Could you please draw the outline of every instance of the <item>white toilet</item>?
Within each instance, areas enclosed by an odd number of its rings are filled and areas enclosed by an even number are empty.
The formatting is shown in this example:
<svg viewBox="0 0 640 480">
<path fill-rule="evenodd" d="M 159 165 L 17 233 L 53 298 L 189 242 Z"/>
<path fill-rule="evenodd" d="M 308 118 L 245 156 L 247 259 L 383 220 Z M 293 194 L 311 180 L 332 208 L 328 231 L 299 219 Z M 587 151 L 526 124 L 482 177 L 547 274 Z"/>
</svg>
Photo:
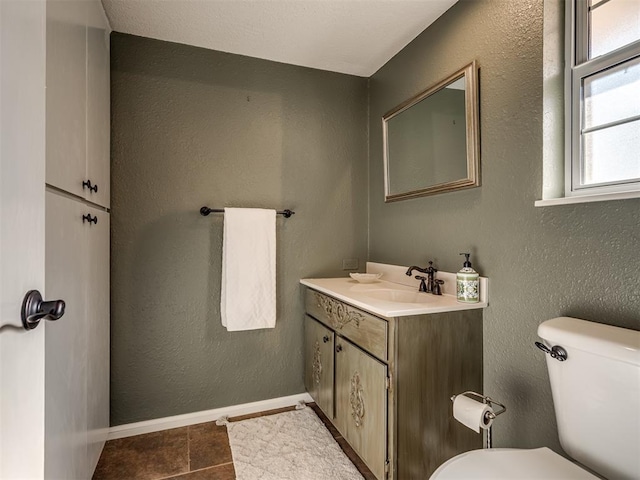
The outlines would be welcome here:
<svg viewBox="0 0 640 480">
<path fill-rule="evenodd" d="M 582 465 L 577 465 L 547 448 L 529 449 L 488 449 L 471 451 L 459 455 L 442 464 L 431 476 L 431 480 L 462 479 L 598 479 L 584 467 L 609 480 L 628 479 L 640 480 L 640 332 L 566 317 L 544 321 L 538 328 L 538 334 L 550 348 L 557 345 L 563 347 L 567 354 L 567 361 L 561 361 L 546 355 L 560 441 L 565 452 Z"/>
</svg>

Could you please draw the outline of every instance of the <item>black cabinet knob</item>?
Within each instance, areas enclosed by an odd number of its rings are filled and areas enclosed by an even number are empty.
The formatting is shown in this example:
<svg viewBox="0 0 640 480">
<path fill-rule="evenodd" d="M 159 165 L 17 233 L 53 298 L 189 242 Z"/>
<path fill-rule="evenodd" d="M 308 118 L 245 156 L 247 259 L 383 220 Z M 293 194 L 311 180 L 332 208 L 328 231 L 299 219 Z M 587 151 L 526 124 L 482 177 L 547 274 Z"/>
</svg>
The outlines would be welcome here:
<svg viewBox="0 0 640 480">
<path fill-rule="evenodd" d="M 93 216 L 92 218 L 91 214 L 82 215 L 83 223 L 87 222 L 95 224 L 97 224 L 98 220 L 97 216 Z"/>
<path fill-rule="evenodd" d="M 342 351 L 343 349 L 342 345 L 338 344 L 336 347 L 336 349 L 335 349 L 338 353 Z"/>
<path fill-rule="evenodd" d="M 329 342 L 330 338 L 330 336 L 329 335 L 325 335 L 323 338 L 323 342 L 325 343 Z"/>
<path fill-rule="evenodd" d="M 88 188 L 91 192 L 96 193 L 97 193 L 98 189 L 98 186 L 96 185 L 92 185 L 91 181 L 89 180 L 87 180 L 82 182 L 83 189 L 86 188 Z"/>
</svg>

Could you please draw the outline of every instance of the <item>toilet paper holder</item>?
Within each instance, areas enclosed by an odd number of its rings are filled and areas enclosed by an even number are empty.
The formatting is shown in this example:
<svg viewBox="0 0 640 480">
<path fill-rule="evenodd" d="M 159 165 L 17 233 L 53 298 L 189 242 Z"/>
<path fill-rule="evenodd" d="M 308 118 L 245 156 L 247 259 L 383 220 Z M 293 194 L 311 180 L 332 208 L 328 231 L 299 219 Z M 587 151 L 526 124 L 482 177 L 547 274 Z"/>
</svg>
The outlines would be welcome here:
<svg viewBox="0 0 640 480">
<path fill-rule="evenodd" d="M 506 411 L 506 406 L 494 400 L 488 396 L 485 396 L 473 391 L 465 391 L 465 392 L 455 395 L 454 394 L 451 398 L 452 403 L 458 395 L 463 395 L 469 397 L 475 397 L 480 400 L 485 404 L 494 409 L 494 405 L 502 408 L 501 409 L 485 413 L 486 417 L 492 420 Z M 486 448 L 492 448 L 492 426 L 486 429 Z"/>
</svg>

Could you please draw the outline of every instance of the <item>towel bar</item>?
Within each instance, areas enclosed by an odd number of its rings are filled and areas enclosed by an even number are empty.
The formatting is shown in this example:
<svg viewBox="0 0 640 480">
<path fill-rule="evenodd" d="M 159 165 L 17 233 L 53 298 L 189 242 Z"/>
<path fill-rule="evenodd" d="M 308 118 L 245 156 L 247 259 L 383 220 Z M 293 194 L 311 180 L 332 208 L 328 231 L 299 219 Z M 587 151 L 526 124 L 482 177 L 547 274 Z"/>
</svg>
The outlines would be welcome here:
<svg viewBox="0 0 640 480">
<path fill-rule="evenodd" d="M 213 209 L 206 206 L 203 206 L 200 210 L 200 214 L 203 216 L 207 216 L 211 213 L 224 213 L 224 209 Z M 287 209 L 280 211 L 276 211 L 277 214 L 282 215 L 286 218 L 288 218 L 295 214 L 295 212 L 291 210 Z"/>
</svg>

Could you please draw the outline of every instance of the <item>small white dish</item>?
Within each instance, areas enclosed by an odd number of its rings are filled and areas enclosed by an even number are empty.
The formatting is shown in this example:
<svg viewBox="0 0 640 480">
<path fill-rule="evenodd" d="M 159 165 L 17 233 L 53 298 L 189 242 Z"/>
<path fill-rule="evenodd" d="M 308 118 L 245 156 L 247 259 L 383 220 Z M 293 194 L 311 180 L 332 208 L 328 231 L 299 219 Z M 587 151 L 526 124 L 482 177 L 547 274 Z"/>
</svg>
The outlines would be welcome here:
<svg viewBox="0 0 640 480">
<path fill-rule="evenodd" d="M 350 277 L 360 283 L 373 283 L 377 281 L 384 274 L 380 273 L 350 273 Z"/>
</svg>

